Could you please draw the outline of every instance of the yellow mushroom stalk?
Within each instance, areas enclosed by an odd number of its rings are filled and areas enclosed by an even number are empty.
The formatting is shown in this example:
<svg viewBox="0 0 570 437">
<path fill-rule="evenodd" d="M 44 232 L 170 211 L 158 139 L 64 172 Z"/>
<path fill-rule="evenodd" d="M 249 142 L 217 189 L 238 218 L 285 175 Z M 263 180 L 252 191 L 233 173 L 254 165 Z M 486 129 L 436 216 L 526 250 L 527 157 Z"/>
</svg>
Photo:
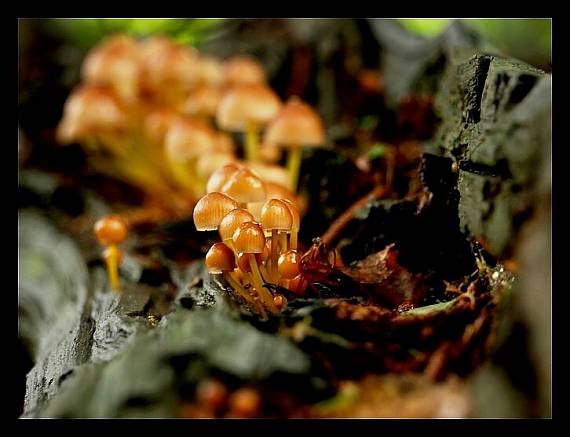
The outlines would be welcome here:
<svg viewBox="0 0 570 437">
<path fill-rule="evenodd" d="M 118 272 L 119 264 L 122 258 L 122 253 L 117 245 L 121 243 L 126 238 L 128 231 L 127 223 L 119 216 L 115 215 L 107 215 L 96 222 L 94 227 L 96 238 L 101 245 L 105 246 L 104 257 L 107 268 L 108 275 L 111 286 L 114 291 L 119 292 L 121 288 Z"/>
<path fill-rule="evenodd" d="M 303 102 L 297 97 L 291 97 L 285 104 L 279 113 L 267 126 L 265 135 L 264 142 L 268 144 L 281 145 L 288 148 L 287 167 L 289 175 L 289 189 L 296 194 L 298 186 L 299 174 L 301 165 L 302 151 L 301 146 L 306 147 L 315 147 L 322 146 L 325 142 L 325 135 L 323 122 L 319 115 L 307 104 Z"/>
</svg>

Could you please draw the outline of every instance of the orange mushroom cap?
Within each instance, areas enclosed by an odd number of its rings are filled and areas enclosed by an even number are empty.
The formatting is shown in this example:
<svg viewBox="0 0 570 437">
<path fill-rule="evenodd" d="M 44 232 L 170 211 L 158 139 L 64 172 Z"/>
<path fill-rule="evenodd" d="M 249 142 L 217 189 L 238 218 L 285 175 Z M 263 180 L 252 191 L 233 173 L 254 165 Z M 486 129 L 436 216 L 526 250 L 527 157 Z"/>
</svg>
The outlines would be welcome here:
<svg viewBox="0 0 570 437">
<path fill-rule="evenodd" d="M 232 176 L 244 167 L 236 162 L 235 162 L 224 165 L 213 172 L 210 176 L 208 180 L 206 189 L 208 193 L 211 192 L 221 192 L 223 187 Z"/>
<path fill-rule="evenodd" d="M 248 56 L 236 56 L 225 62 L 224 77 L 225 81 L 228 85 L 247 84 L 264 83 L 266 80 L 266 75 L 264 70 L 260 63 L 255 58 Z"/>
<path fill-rule="evenodd" d="M 232 199 L 224 194 L 216 192 L 212 192 L 207 194 L 198 201 L 193 212 L 193 217 L 196 228 L 199 231 L 204 231 L 217 230 L 223 218 L 232 210 L 237 208 L 238 204 Z"/>
<path fill-rule="evenodd" d="M 206 265 L 210 274 L 221 274 L 227 271 L 232 271 L 235 269 L 236 265 L 235 257 L 233 251 L 223 243 L 215 243 L 209 250 L 206 255 L 205 260 Z"/>
<path fill-rule="evenodd" d="M 58 142 L 69 143 L 90 137 L 99 132 L 119 132 L 128 128 L 129 122 L 129 116 L 121 102 L 111 88 L 95 85 L 84 85 L 75 89 L 64 105 L 64 116 L 57 129 Z"/>
<path fill-rule="evenodd" d="M 222 220 L 219 226 L 218 230 L 222 241 L 231 240 L 236 229 L 243 223 L 249 222 L 253 222 L 254 218 L 251 213 L 246 210 L 238 208 L 229 212 Z"/>
<path fill-rule="evenodd" d="M 119 215 L 107 215 L 98 220 L 94 226 L 96 237 L 100 244 L 107 246 L 121 243 L 126 238 L 128 231 L 128 225 Z"/>
<path fill-rule="evenodd" d="M 288 250 L 279 257 L 278 264 L 278 271 L 281 276 L 285 279 L 292 279 L 296 277 L 299 273 L 299 265 L 301 257 L 296 250 Z"/>
<path fill-rule="evenodd" d="M 207 153 L 214 149 L 217 140 L 215 132 L 206 124 L 200 121 L 187 118 L 182 118 L 175 122 L 168 130 L 165 137 L 166 154 L 171 159 L 178 161 L 183 161 L 196 156 L 202 153 Z"/>
<path fill-rule="evenodd" d="M 183 104 L 181 109 L 184 114 L 195 116 L 201 116 L 214 117 L 223 95 L 220 89 L 207 85 L 201 85 L 191 91 Z"/>
<path fill-rule="evenodd" d="M 272 89 L 263 84 L 252 84 L 250 85 L 239 85 L 235 86 L 226 92 L 219 103 L 216 114 L 216 120 L 221 129 L 235 131 L 245 131 L 249 122 L 253 122 L 261 126 L 266 124 L 277 115 L 282 105 L 281 101 Z"/>
<path fill-rule="evenodd" d="M 321 145 L 325 142 L 325 134 L 322 120 L 318 114 L 308 105 L 296 97 L 291 97 L 286 103 L 278 114 L 269 124 L 266 129 L 264 140 L 270 144 L 278 144 L 286 146 L 311 146 L 315 147 Z"/>
<path fill-rule="evenodd" d="M 131 102 L 137 98 L 139 93 L 141 70 L 141 60 L 138 43 L 134 38 L 122 34 L 110 37 L 106 39 L 100 44 L 93 48 L 86 57 L 81 69 L 81 74 L 85 82 L 95 84 L 112 86 L 119 95 L 124 99 Z"/>
<path fill-rule="evenodd" d="M 249 169 L 243 168 L 231 176 L 222 188 L 222 191 L 240 203 L 258 202 L 264 200 L 266 196 L 265 186 L 263 181 Z"/>
<path fill-rule="evenodd" d="M 198 55 L 194 49 L 174 43 L 173 41 L 163 36 L 155 36 L 146 40 L 141 43 L 141 60 L 143 68 L 143 85 L 145 89 L 151 93 L 160 95 L 162 92 L 170 90 L 188 89 L 196 84 L 198 77 Z"/>
<path fill-rule="evenodd" d="M 261 226 L 252 222 L 244 222 L 235 231 L 232 239 L 235 250 L 239 253 L 249 253 L 247 254 L 263 253 L 265 245 L 265 236 Z"/>
<path fill-rule="evenodd" d="M 276 199 L 270 199 L 263 205 L 261 213 L 261 223 L 264 229 L 269 231 L 274 230 L 282 231 L 291 229 L 293 219 L 288 206 L 282 200 Z"/>
</svg>

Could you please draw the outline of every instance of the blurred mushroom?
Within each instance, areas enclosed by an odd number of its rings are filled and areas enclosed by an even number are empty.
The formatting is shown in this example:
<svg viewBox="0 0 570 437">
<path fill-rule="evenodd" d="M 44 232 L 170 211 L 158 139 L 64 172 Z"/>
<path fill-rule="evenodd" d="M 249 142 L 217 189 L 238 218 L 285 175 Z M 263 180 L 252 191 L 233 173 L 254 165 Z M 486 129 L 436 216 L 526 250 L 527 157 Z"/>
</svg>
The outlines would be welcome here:
<svg viewBox="0 0 570 437">
<path fill-rule="evenodd" d="M 267 127 L 265 135 L 265 141 L 270 144 L 278 144 L 289 148 L 287 165 L 287 169 L 289 173 L 289 186 L 292 192 L 296 192 L 297 188 L 301 159 L 301 146 L 316 147 L 323 145 L 325 141 L 325 135 L 323 123 L 319 115 L 308 105 L 296 97 L 291 97 L 286 103 L 275 118 Z"/>
<path fill-rule="evenodd" d="M 266 82 L 266 75 L 264 69 L 258 61 L 252 57 L 248 56 L 237 56 L 226 61 L 225 65 L 224 78 L 227 85 L 230 86 L 248 84 L 261 84 Z"/>
<path fill-rule="evenodd" d="M 139 95 L 141 75 L 141 60 L 138 43 L 136 40 L 126 35 L 116 35 L 108 38 L 89 52 L 82 66 L 81 72 L 84 82 L 99 85 L 106 85 L 112 87 L 115 91 L 125 102 L 133 103 L 138 99 Z"/>
<path fill-rule="evenodd" d="M 267 86 L 262 84 L 238 85 L 229 90 L 223 97 L 219 104 L 216 115 L 216 121 L 220 128 L 229 131 L 247 132 L 247 137 L 245 143 L 245 155 L 247 161 L 256 161 L 258 156 L 258 130 L 267 124 L 279 111 L 282 105 L 281 101 L 274 91 Z"/>
</svg>

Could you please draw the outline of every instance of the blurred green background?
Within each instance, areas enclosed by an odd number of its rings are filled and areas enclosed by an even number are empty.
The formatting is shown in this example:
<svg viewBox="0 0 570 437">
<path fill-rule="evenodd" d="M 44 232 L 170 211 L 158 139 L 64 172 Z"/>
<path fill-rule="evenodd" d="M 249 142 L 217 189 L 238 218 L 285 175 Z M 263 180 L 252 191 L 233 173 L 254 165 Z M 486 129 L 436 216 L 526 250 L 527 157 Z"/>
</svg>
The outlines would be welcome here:
<svg viewBox="0 0 570 437">
<path fill-rule="evenodd" d="M 53 19 L 44 21 L 45 30 L 85 48 L 91 47 L 106 35 L 117 32 L 126 32 L 139 37 L 157 33 L 163 33 L 182 43 L 197 45 L 219 37 L 224 33 L 224 19 Z M 460 19 L 466 24 L 480 31 L 489 41 L 506 55 L 514 57 L 546 70 L 551 71 L 552 19 Z M 400 24 L 411 32 L 427 38 L 437 37 L 453 20 L 449 19 L 399 19 Z M 32 20 L 21 20 L 20 25 L 20 47 L 26 43 L 26 28 Z"/>
<path fill-rule="evenodd" d="M 536 19 L 462 19 L 464 23 L 476 29 L 484 35 L 490 42 L 507 55 L 524 61 L 546 70 L 551 71 L 552 29 L 552 19 Z M 404 27 L 411 31 L 426 37 L 434 37 L 444 30 L 452 20 L 448 19 L 402 19 L 400 21 Z"/>
</svg>

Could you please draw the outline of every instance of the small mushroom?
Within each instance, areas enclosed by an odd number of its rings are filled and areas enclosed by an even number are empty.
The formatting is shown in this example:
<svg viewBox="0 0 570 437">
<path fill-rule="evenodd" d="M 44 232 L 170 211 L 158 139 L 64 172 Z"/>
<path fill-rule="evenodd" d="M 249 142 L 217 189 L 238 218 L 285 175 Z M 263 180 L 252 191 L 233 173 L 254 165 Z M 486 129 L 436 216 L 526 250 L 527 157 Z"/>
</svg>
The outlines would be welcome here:
<svg viewBox="0 0 570 437">
<path fill-rule="evenodd" d="M 255 301 L 243 287 L 233 272 L 236 268 L 236 262 L 234 253 L 228 246 L 223 243 L 215 243 L 209 250 L 206 255 L 205 261 L 209 274 L 214 275 L 222 275 L 231 287 L 243 297 L 246 301 L 255 306 L 258 306 Z"/>
<path fill-rule="evenodd" d="M 269 271 L 273 279 L 276 280 L 278 276 L 277 264 L 279 255 L 276 242 L 279 241 L 281 252 L 287 251 L 287 242 L 286 238 L 287 232 L 291 230 L 292 223 L 293 219 L 290 212 L 289 208 L 286 203 L 278 199 L 270 199 L 263 205 L 261 213 L 261 224 L 265 230 L 271 232 L 272 241 L 270 258 Z"/>
<path fill-rule="evenodd" d="M 177 107 L 181 105 L 183 96 L 197 84 L 199 57 L 194 49 L 177 44 L 168 38 L 161 36 L 156 36 L 143 41 L 140 46 L 142 69 L 142 84 L 144 91 L 156 101 Z"/>
<path fill-rule="evenodd" d="M 247 203 L 254 202 L 262 202 L 266 197 L 265 183 L 257 175 L 247 168 L 242 168 L 231 176 L 223 186 L 221 191 L 236 200 L 242 207 L 246 207 Z"/>
<path fill-rule="evenodd" d="M 226 61 L 224 71 L 224 80 L 226 84 L 230 86 L 248 84 L 257 84 L 266 82 L 266 75 L 264 70 L 260 63 L 255 58 L 248 56 L 236 56 Z"/>
<path fill-rule="evenodd" d="M 286 199 L 292 202 L 296 206 L 298 203 L 296 196 L 287 188 L 284 185 L 277 183 L 265 181 L 266 199 L 279 199 L 283 200 Z M 248 203 L 247 207 L 254 217 L 256 221 L 260 222 L 261 218 L 261 211 L 263 206 L 265 202 L 258 202 L 254 203 Z"/>
<path fill-rule="evenodd" d="M 242 165 L 237 163 L 238 162 L 234 162 L 225 165 L 219 168 L 211 174 L 207 182 L 206 189 L 207 193 L 214 192 L 221 192 L 223 187 L 232 176 L 239 171 L 244 168 Z"/>
<path fill-rule="evenodd" d="M 297 251 L 291 249 L 282 254 L 279 258 L 278 263 L 278 270 L 281 277 L 289 280 L 294 278 L 300 273 L 299 268 L 300 258 L 301 258 Z"/>
<path fill-rule="evenodd" d="M 221 89 L 208 85 L 201 85 L 191 91 L 182 105 L 181 110 L 184 114 L 200 118 L 207 122 L 215 117 L 217 109 L 223 95 Z"/>
<path fill-rule="evenodd" d="M 246 210 L 240 208 L 236 208 L 228 213 L 222 220 L 219 226 L 218 230 L 221 238 L 224 243 L 228 244 L 232 244 L 233 235 L 235 231 L 242 223 L 253 222 L 254 218 L 252 214 Z"/>
<path fill-rule="evenodd" d="M 82 85 L 74 90 L 64 105 L 64 116 L 57 129 L 56 135 L 59 142 L 67 144 L 77 141 L 88 141 L 96 140 L 103 135 L 111 136 L 126 131 L 129 126 L 129 116 L 126 109 L 111 88 L 98 85 Z M 108 144 L 115 153 L 120 153 L 124 146 L 115 142 Z"/>
<path fill-rule="evenodd" d="M 112 87 L 122 100 L 129 103 L 133 103 L 138 99 L 140 86 L 141 74 L 141 60 L 138 43 L 135 39 L 126 35 L 116 35 L 106 39 L 89 52 L 81 68 L 81 73 L 83 80 L 87 83 Z"/>
<path fill-rule="evenodd" d="M 115 292 L 120 290 L 120 282 L 118 272 L 118 267 L 122 257 L 122 253 L 117 245 L 121 243 L 126 238 L 128 231 L 128 227 L 126 223 L 120 216 L 114 215 L 107 215 L 98 220 L 95 224 L 94 228 L 96 237 L 99 243 L 105 247 L 104 258 L 107 268 L 108 277 L 112 288 Z"/>
<path fill-rule="evenodd" d="M 274 313 L 277 311 L 271 294 L 267 289 L 263 288 L 263 281 L 255 254 L 262 254 L 265 246 L 265 238 L 263 230 L 261 226 L 252 222 L 247 222 L 241 224 L 235 231 L 232 238 L 234 248 L 238 254 L 247 254 L 251 268 L 253 284 L 261 300 L 270 311 Z"/>
<path fill-rule="evenodd" d="M 287 161 L 287 169 L 289 173 L 289 186 L 292 192 L 296 192 L 297 188 L 301 158 L 301 146 L 316 147 L 323 145 L 325 141 L 325 135 L 323 123 L 319 115 L 308 105 L 296 97 L 291 97 L 286 103 L 276 117 L 267 125 L 264 141 L 270 144 L 278 144 L 284 146 L 289 149 Z"/>
<path fill-rule="evenodd" d="M 226 92 L 219 103 L 216 114 L 216 121 L 220 128 L 228 131 L 247 132 L 247 136 L 245 144 L 245 155 L 247 161 L 256 161 L 258 149 L 258 130 L 264 126 L 277 115 L 282 105 L 281 101 L 274 91 L 266 85 L 262 84 L 248 84 L 235 86 Z"/>
</svg>

